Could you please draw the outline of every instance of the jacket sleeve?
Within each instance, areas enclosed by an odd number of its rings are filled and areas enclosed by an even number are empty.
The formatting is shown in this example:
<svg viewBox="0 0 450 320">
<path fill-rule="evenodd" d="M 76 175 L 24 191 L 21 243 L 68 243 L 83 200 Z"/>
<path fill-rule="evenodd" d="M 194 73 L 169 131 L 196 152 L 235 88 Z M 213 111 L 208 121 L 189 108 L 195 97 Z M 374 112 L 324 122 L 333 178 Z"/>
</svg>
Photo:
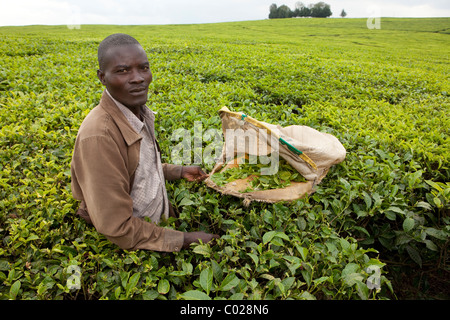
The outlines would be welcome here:
<svg viewBox="0 0 450 320">
<path fill-rule="evenodd" d="M 142 249 L 167 252 L 179 251 L 183 244 L 184 236 L 182 232 L 161 227 L 132 215 L 133 202 L 130 193 L 130 179 L 125 162 L 114 140 L 107 136 L 92 136 L 76 142 L 72 163 L 72 175 L 75 176 L 76 182 L 81 190 L 85 204 L 94 227 L 108 239 L 123 249 L 131 250 Z"/>
<path fill-rule="evenodd" d="M 183 166 L 179 165 L 170 164 L 166 163 L 163 163 L 162 166 L 165 179 L 169 181 L 173 181 L 176 180 L 181 179 L 182 170 Z"/>
</svg>

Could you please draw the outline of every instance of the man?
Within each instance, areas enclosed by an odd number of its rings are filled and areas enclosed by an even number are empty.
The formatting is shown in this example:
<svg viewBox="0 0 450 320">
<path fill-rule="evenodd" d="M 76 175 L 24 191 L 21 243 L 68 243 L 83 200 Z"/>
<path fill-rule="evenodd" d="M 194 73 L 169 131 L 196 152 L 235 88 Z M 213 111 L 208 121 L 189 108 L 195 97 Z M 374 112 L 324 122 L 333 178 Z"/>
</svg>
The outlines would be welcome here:
<svg viewBox="0 0 450 320">
<path fill-rule="evenodd" d="M 74 198 L 81 201 L 77 213 L 115 244 L 124 249 L 131 250 L 142 249 L 169 252 L 179 251 L 194 242 L 208 242 L 219 236 L 200 232 L 185 232 L 159 227 L 157 224 L 160 220 L 174 214 L 167 197 L 165 182 L 182 178 L 192 181 L 203 181 L 207 176 L 198 166 L 179 166 L 161 163 L 160 152 L 154 133 L 154 113 L 146 107 L 148 88 L 152 80 L 152 75 L 146 53 L 137 40 L 127 34 L 113 34 L 104 39 L 100 44 L 98 50 L 99 69 L 96 74 L 105 88 L 100 103 L 86 117 L 80 127 L 75 144 L 71 166 L 72 180 L 71 185 Z M 148 217 L 152 222 L 145 221 L 143 217 Z"/>
</svg>

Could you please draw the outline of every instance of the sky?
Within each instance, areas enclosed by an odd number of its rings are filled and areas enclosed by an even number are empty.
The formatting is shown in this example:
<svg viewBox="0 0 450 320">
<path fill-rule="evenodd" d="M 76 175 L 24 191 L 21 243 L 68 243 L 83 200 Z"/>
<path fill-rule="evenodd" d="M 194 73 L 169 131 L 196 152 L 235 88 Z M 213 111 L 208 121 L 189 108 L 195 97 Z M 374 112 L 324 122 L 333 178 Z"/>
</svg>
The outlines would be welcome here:
<svg viewBox="0 0 450 320">
<path fill-rule="evenodd" d="M 177 24 L 210 23 L 267 19 L 270 5 L 274 3 L 280 6 L 284 4 L 294 10 L 297 0 L 153 0 L 0 0 L 0 26 L 35 25 L 33 24 L 54 25 L 111 24 L 158 24 Z M 346 12 L 348 18 L 377 17 L 450 17 L 450 0 L 322 0 L 329 5 L 333 13 L 332 17 L 338 17 L 343 8 Z M 303 4 L 317 3 L 321 0 L 303 0 Z"/>
</svg>

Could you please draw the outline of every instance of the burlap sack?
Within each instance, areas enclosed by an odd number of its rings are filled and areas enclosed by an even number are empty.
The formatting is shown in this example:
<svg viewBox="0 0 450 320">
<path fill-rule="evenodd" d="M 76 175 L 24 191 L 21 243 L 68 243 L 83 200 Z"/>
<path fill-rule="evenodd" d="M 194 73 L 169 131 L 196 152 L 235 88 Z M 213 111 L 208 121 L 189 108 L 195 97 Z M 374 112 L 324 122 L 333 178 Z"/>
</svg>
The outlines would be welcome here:
<svg viewBox="0 0 450 320">
<path fill-rule="evenodd" d="M 345 160 L 346 150 L 337 138 L 330 134 L 320 132 L 310 127 L 295 125 L 284 127 L 259 121 L 240 112 L 231 112 L 226 106 L 218 111 L 222 121 L 222 128 L 225 140 L 221 157 L 214 167 L 205 183 L 210 187 L 224 194 L 244 198 L 246 205 L 254 200 L 271 203 L 282 201 L 290 201 L 301 198 L 313 192 L 313 188 L 325 177 L 330 167 Z M 223 186 L 219 186 L 210 178 L 216 173 L 238 165 L 244 158 L 264 161 L 271 166 L 280 158 L 284 159 L 305 178 L 308 182 L 293 182 L 288 186 L 280 189 L 262 190 L 247 192 L 242 191 L 248 190 L 249 184 L 248 178 L 233 181 Z"/>
</svg>

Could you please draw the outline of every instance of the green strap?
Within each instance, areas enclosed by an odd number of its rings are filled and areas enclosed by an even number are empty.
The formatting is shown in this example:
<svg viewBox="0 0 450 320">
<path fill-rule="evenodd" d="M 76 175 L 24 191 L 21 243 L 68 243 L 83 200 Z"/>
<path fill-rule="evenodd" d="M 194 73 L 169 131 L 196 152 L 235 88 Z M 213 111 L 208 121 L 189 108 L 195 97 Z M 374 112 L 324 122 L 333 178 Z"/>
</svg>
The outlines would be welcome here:
<svg viewBox="0 0 450 320">
<path fill-rule="evenodd" d="M 290 144 L 282 138 L 280 136 L 279 140 L 282 144 L 288 147 L 288 149 L 297 155 L 299 155 L 303 154 L 303 152 L 299 150 Z M 241 115 L 241 120 L 244 120 L 248 116 L 244 114 Z"/>
<path fill-rule="evenodd" d="M 299 155 L 303 154 L 303 152 L 299 150 L 290 144 L 282 138 L 280 136 L 279 140 L 282 144 L 287 146 L 289 150 L 290 150 L 296 154 Z"/>
</svg>

